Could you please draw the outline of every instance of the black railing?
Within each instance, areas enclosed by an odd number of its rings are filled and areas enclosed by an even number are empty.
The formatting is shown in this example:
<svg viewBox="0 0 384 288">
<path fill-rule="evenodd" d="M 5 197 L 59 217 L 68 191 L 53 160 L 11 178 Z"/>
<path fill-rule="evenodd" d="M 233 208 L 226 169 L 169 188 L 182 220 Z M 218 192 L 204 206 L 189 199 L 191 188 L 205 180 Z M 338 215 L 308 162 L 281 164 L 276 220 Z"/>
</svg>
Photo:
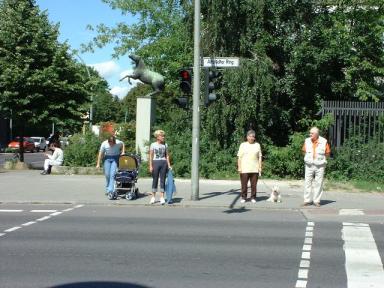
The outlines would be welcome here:
<svg viewBox="0 0 384 288">
<path fill-rule="evenodd" d="M 323 101 L 321 111 L 323 116 L 327 114 L 332 114 L 334 118 L 334 124 L 329 128 L 328 135 L 330 144 L 334 147 L 340 147 L 347 138 L 354 136 L 358 136 L 368 140 L 369 139 L 374 138 L 381 142 L 384 142 L 384 102 L 359 102 L 337 101 Z"/>
</svg>

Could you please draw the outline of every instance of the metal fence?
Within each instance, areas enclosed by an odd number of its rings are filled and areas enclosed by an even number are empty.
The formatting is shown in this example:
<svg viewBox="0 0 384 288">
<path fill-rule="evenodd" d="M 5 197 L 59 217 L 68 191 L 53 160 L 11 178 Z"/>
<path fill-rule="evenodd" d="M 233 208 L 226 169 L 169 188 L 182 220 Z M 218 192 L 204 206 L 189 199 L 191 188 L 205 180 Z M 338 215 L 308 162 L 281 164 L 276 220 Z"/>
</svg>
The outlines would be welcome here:
<svg viewBox="0 0 384 288">
<path fill-rule="evenodd" d="M 359 102 L 337 101 L 323 101 L 322 106 L 322 116 L 331 113 L 334 118 L 334 124 L 329 129 L 328 139 L 332 147 L 339 147 L 343 144 L 345 140 L 352 136 L 357 136 L 362 137 L 367 140 L 371 138 L 375 138 L 380 142 L 384 142 L 384 102 Z"/>
</svg>

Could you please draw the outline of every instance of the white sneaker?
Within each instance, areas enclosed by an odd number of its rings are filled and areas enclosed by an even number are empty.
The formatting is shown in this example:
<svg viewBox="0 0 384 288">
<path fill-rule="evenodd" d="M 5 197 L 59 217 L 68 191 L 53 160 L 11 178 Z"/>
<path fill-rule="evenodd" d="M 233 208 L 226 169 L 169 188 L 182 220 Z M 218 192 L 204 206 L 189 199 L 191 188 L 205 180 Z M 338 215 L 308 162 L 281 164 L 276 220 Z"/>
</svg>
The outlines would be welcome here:
<svg viewBox="0 0 384 288">
<path fill-rule="evenodd" d="M 151 197 L 150 202 L 150 204 L 154 204 L 155 202 L 155 197 Z"/>
<path fill-rule="evenodd" d="M 242 203 L 242 204 L 246 202 L 246 200 L 245 199 L 241 199 L 240 203 Z"/>
<path fill-rule="evenodd" d="M 165 200 L 162 196 L 160 199 L 160 201 L 161 205 L 165 204 Z"/>
<path fill-rule="evenodd" d="M 253 203 L 256 203 L 256 200 L 255 199 L 251 199 L 252 204 Z"/>
</svg>

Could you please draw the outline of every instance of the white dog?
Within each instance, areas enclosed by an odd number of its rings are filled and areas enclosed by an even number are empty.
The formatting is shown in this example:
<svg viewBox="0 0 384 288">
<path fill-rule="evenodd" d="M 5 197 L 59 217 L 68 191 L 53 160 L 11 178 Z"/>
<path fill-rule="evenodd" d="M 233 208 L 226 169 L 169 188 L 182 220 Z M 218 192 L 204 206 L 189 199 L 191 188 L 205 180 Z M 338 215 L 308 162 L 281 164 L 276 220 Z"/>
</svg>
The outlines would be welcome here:
<svg viewBox="0 0 384 288">
<path fill-rule="evenodd" d="M 277 186 L 273 186 L 270 196 L 266 201 L 271 202 L 280 202 L 278 203 L 282 202 L 281 193 L 279 191 L 279 187 Z"/>
</svg>

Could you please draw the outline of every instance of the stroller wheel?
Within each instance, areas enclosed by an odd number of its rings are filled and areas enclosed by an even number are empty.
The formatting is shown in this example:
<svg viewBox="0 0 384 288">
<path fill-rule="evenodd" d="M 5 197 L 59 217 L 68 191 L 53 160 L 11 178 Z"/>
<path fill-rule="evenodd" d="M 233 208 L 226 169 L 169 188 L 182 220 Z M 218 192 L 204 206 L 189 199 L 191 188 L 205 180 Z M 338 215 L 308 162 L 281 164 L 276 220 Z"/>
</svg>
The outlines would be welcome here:
<svg viewBox="0 0 384 288">
<path fill-rule="evenodd" d="M 130 192 L 126 193 L 126 199 L 129 200 L 134 200 L 136 198 L 134 192 L 132 191 L 128 191 Z"/>
<path fill-rule="evenodd" d="M 116 194 L 117 193 L 112 192 L 108 193 L 108 199 L 111 200 L 115 200 L 116 198 Z"/>
</svg>

